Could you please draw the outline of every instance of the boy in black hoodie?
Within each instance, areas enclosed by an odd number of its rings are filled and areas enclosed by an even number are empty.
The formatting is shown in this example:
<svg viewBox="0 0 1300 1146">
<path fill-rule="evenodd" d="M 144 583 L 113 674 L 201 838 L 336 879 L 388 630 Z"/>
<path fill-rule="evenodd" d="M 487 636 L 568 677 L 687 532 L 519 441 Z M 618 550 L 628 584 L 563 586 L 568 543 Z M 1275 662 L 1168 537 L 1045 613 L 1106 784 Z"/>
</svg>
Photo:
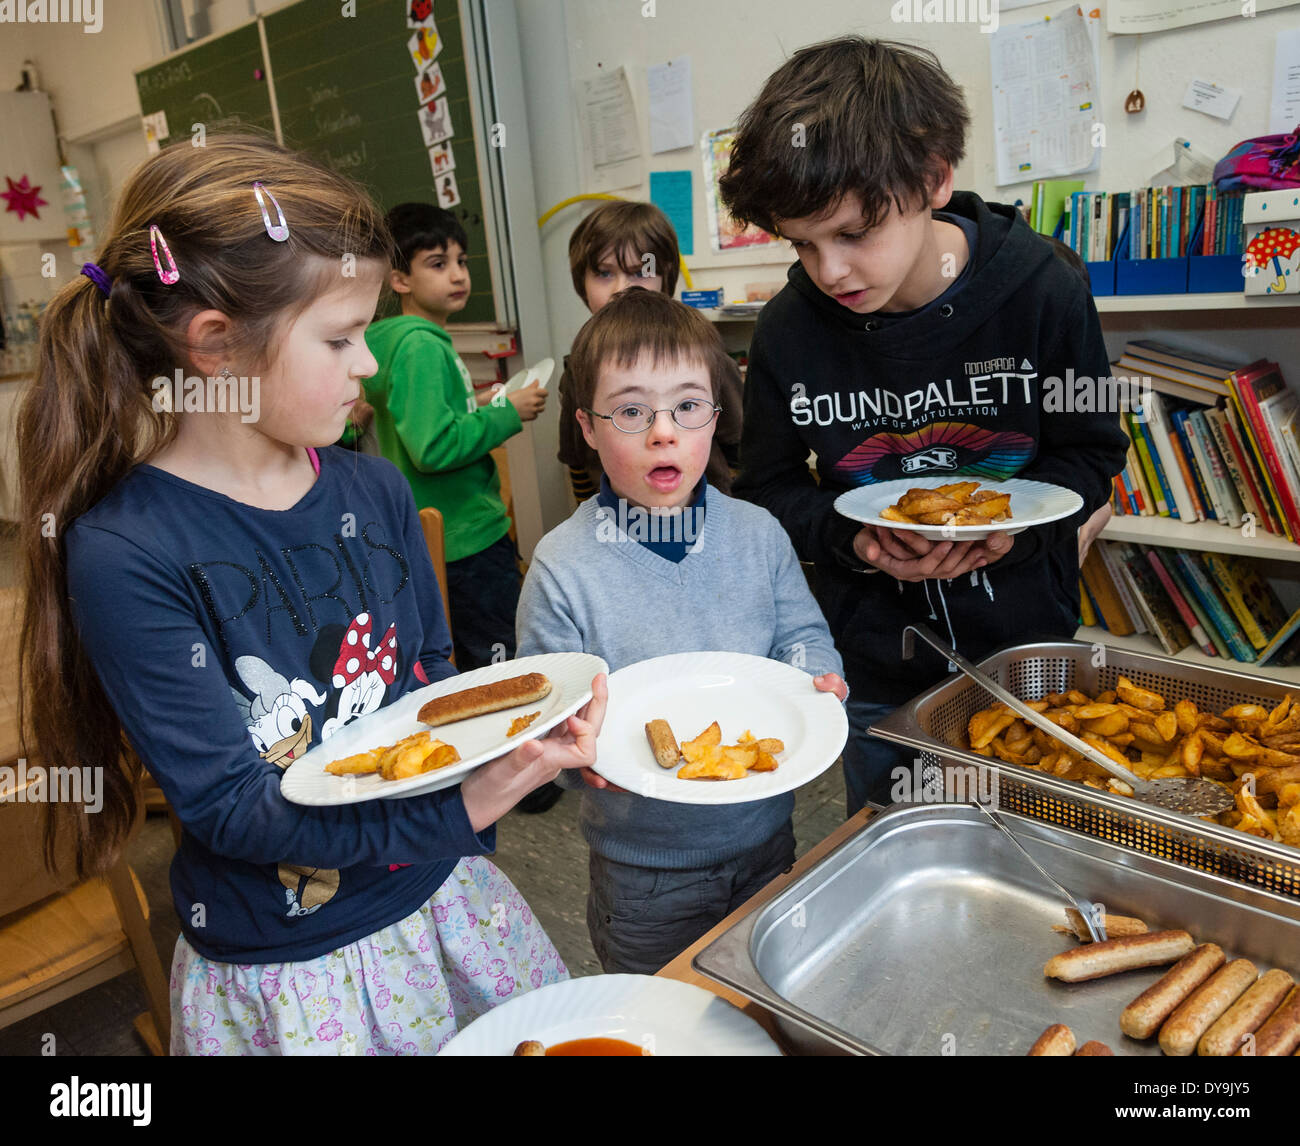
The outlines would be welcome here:
<svg viewBox="0 0 1300 1146">
<path fill-rule="evenodd" d="M 1099 322 L 1087 286 L 1009 206 L 987 204 L 972 192 L 953 192 L 953 167 L 962 159 L 968 116 L 960 91 L 930 52 L 854 36 L 801 49 L 772 76 L 742 118 L 720 194 L 732 215 L 790 240 L 798 257 L 786 287 L 762 310 L 750 350 L 737 495 L 762 504 L 784 524 L 802 560 L 815 563 L 818 594 L 845 664 L 852 734 L 843 754 L 850 815 L 870 801 L 889 804 L 897 766 L 909 766 L 912 754 L 866 735 L 868 725 L 944 676 L 947 662 L 920 641 L 915 659 L 901 662 L 901 632 L 907 624 L 923 622 L 976 662 L 1000 645 L 1035 638 L 1071 638 L 1078 624 L 1078 528 L 1107 503 L 1127 445 L 1115 413 L 1074 412 L 1079 389 L 1110 374 Z M 1073 518 L 982 541 L 926 541 L 912 533 L 865 526 L 837 514 L 832 503 L 841 492 L 870 482 L 965 474 L 991 484 L 1014 476 L 1063 486 L 1082 495 L 1084 506 Z M 817 478 L 808 469 L 809 451 L 816 454 Z"/>
</svg>

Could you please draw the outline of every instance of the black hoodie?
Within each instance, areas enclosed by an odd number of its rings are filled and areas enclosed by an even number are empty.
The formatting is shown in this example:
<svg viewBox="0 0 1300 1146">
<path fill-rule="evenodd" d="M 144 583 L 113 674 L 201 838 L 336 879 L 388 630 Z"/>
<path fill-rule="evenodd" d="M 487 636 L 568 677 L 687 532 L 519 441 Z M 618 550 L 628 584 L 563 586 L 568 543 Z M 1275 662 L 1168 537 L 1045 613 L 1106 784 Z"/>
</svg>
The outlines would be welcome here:
<svg viewBox="0 0 1300 1146">
<path fill-rule="evenodd" d="M 901 631 L 908 623 L 924 622 L 969 658 L 978 660 L 1000 645 L 1035 638 L 1071 638 L 1078 624 L 1077 527 L 1110 498 L 1112 477 L 1123 467 L 1127 441 L 1115 413 L 1061 412 L 1061 397 L 1074 410 L 1072 379 L 1108 376 L 1108 356 L 1087 285 L 1010 206 L 985 203 L 973 193 L 958 192 L 944 211 L 976 221 L 978 237 L 960 290 L 940 304 L 900 318 L 851 312 L 816 287 L 798 263 L 790 269 L 788 285 L 763 309 L 753 338 L 746 382 L 740 476 L 734 492 L 767 508 L 784 524 L 801 558 L 817 565 L 817 591 L 858 699 L 901 703 L 944 676 L 947 662 L 919 642 L 915 659 L 901 662 Z M 1013 476 L 1056 484 L 1080 493 L 1085 507 L 1073 517 L 1016 534 L 1010 553 L 981 570 L 949 581 L 899 582 L 881 572 L 866 573 L 851 551 L 858 524 L 837 514 L 832 502 L 847 489 L 877 481 L 965 473 L 991 484 Z M 809 451 L 816 453 L 818 481 L 807 470 Z"/>
</svg>

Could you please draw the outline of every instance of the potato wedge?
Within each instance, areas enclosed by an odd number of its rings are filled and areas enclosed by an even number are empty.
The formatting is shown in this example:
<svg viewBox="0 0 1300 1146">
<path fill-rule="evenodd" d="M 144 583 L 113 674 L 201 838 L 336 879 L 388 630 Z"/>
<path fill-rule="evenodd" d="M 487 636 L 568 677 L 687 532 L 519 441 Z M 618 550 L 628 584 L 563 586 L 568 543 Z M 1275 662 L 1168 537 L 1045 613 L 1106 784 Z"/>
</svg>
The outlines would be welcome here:
<svg viewBox="0 0 1300 1146">
<path fill-rule="evenodd" d="M 1145 711 L 1152 712 L 1166 709 L 1166 702 L 1164 697 L 1150 690 L 1139 687 L 1126 677 L 1120 676 L 1117 681 L 1116 691 L 1121 700 Z"/>
<path fill-rule="evenodd" d="M 1192 701 L 1183 699 L 1176 702 L 1173 711 L 1176 719 L 1178 730 L 1185 736 L 1196 730 L 1200 714 Z"/>
<path fill-rule="evenodd" d="M 702 758 L 705 749 L 718 746 L 721 742 L 721 730 L 719 724 L 715 721 L 696 737 L 691 740 L 682 742 L 680 746 L 682 754 L 689 762 L 694 762 Z"/>
</svg>

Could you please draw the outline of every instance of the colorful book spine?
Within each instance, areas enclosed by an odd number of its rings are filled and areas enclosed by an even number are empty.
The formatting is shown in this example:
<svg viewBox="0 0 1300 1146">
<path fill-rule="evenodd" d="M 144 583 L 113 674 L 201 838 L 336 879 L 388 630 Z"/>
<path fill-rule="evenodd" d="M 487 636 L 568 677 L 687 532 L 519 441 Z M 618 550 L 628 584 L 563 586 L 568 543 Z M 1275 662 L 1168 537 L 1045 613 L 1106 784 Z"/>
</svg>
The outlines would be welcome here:
<svg viewBox="0 0 1300 1146">
<path fill-rule="evenodd" d="M 1203 562 L 1215 585 L 1240 626 L 1246 638 L 1255 649 L 1262 649 L 1267 643 L 1267 639 L 1249 612 L 1239 590 L 1231 578 L 1224 575 L 1221 562 L 1216 559 L 1218 555 L 1206 553 L 1202 555 Z"/>
<path fill-rule="evenodd" d="M 1219 657 L 1228 660 L 1234 659 L 1226 641 L 1216 628 L 1204 608 L 1179 569 L 1172 553 L 1166 550 L 1164 554 L 1164 562 L 1166 570 L 1196 617 L 1202 629 L 1209 638 Z"/>
<path fill-rule="evenodd" d="M 1143 425 L 1133 420 L 1130 414 L 1133 441 L 1141 464 L 1141 470 L 1149 491 L 1152 495 L 1155 511 L 1162 516 L 1169 516 L 1169 507 L 1164 498 L 1163 488 L 1157 477 L 1147 438 L 1143 431 Z"/>
<path fill-rule="evenodd" d="M 1192 638 L 1173 605 L 1163 590 L 1153 570 L 1143 556 L 1135 547 L 1122 543 L 1113 546 L 1114 556 L 1123 574 L 1128 580 L 1128 586 L 1147 622 L 1148 630 L 1156 637 L 1165 653 L 1172 657 L 1192 643 Z"/>
<path fill-rule="evenodd" d="M 1137 596 L 1132 580 L 1124 567 L 1120 543 L 1110 543 L 1102 542 L 1093 547 L 1099 551 L 1100 556 L 1126 612 L 1133 622 L 1135 630 L 1138 634 L 1150 631 L 1149 614 L 1143 607 Z"/>
<path fill-rule="evenodd" d="M 1081 572 L 1085 585 L 1092 597 L 1095 607 L 1107 630 L 1118 637 L 1135 633 L 1134 624 L 1127 613 L 1099 552 L 1101 546 L 1094 544 L 1089 550 L 1082 565 Z"/>
<path fill-rule="evenodd" d="M 1226 421 L 1222 410 L 1216 408 L 1206 411 L 1206 420 L 1219 451 L 1228 479 L 1236 494 L 1243 516 L 1247 513 L 1252 514 L 1257 522 L 1262 522 L 1262 516 L 1258 505 L 1255 501 L 1228 440 Z"/>
<path fill-rule="evenodd" d="M 1163 501 L 1166 508 L 1164 516 L 1180 517 L 1180 509 L 1175 499 L 1165 467 L 1164 454 L 1156 440 L 1150 420 L 1134 420 L 1146 443 L 1150 460 L 1158 487 L 1158 492 L 1154 486 L 1152 491 L 1158 493 L 1157 502 Z"/>
<path fill-rule="evenodd" d="M 1259 398 L 1254 381 L 1262 375 L 1254 368 L 1232 374 L 1230 383 L 1238 403 L 1243 424 L 1249 428 L 1252 445 L 1269 488 L 1270 494 L 1276 505 L 1288 539 L 1293 541 L 1300 536 L 1300 514 L 1287 484 L 1273 445 L 1272 438 L 1259 407 Z"/>
<path fill-rule="evenodd" d="M 1214 509 L 1213 504 L 1202 482 L 1199 467 L 1187 428 L 1188 413 L 1185 409 L 1172 412 L 1171 418 L 1177 433 L 1177 441 L 1187 465 L 1191 481 L 1191 492 L 1201 520 L 1214 520 Z"/>
<path fill-rule="evenodd" d="M 1226 642 L 1233 658 L 1241 663 L 1252 663 L 1256 656 L 1255 650 L 1219 596 L 1215 587 L 1197 561 L 1194 554 L 1180 550 L 1170 550 L 1186 582 Z"/>
<path fill-rule="evenodd" d="M 1079 582 L 1080 608 L 1080 616 L 1081 624 L 1088 627 L 1098 627 L 1098 618 L 1087 590 L 1081 576 Z"/>
<path fill-rule="evenodd" d="M 1209 499 L 1213 519 L 1221 524 L 1225 523 L 1226 510 L 1216 484 L 1213 479 L 1212 466 L 1194 412 L 1189 412 L 1183 424 L 1184 429 L 1197 469 L 1197 475 L 1201 488 Z"/>
<path fill-rule="evenodd" d="M 1199 410 L 1191 412 L 1189 424 L 1194 430 L 1208 464 L 1209 479 L 1217 494 L 1217 500 L 1221 508 L 1219 514 L 1221 523 L 1233 528 L 1239 527 L 1241 522 L 1242 505 L 1229 475 L 1216 438 L 1212 431 L 1208 412 Z"/>
<path fill-rule="evenodd" d="M 1224 417 L 1224 423 L 1230 447 L 1251 493 L 1260 515 L 1257 520 L 1262 527 L 1275 534 L 1284 535 L 1284 531 L 1276 516 L 1261 475 L 1258 471 L 1255 457 L 1241 423 L 1236 400 L 1231 398 L 1223 402 L 1221 407 Z"/>
<path fill-rule="evenodd" d="M 1300 627 L 1300 609 L 1293 613 L 1259 654 L 1257 665 L 1289 663 L 1295 658 L 1278 656 L 1291 643 Z"/>
<path fill-rule="evenodd" d="M 1149 441 L 1153 448 L 1153 458 L 1160 463 L 1160 473 L 1164 480 L 1171 515 L 1188 522 L 1197 520 L 1196 507 L 1187 487 L 1186 475 L 1180 461 L 1179 452 L 1170 439 L 1170 427 L 1165 398 L 1156 393 L 1151 393 L 1145 405 L 1147 419 L 1143 428 L 1148 432 Z"/>
<path fill-rule="evenodd" d="M 1145 556 L 1158 578 L 1166 593 L 1182 618 L 1192 639 L 1206 656 L 1218 656 L 1217 650 L 1193 609 L 1165 566 L 1156 549 L 1144 547 Z"/>
<path fill-rule="evenodd" d="M 1132 434 L 1132 428 L 1127 415 L 1122 415 L 1118 421 L 1128 440 L 1125 469 L 1120 473 L 1136 506 L 1136 511 L 1139 515 L 1146 516 L 1154 513 L 1153 505 L 1147 499 L 1141 480 L 1141 467 Z"/>
</svg>

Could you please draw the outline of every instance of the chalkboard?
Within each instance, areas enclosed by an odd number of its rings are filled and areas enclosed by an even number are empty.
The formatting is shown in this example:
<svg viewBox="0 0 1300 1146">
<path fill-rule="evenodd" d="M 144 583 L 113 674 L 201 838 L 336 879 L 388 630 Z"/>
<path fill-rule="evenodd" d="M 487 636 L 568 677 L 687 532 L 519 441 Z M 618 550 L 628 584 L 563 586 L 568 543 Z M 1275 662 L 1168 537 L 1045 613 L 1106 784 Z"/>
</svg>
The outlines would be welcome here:
<svg viewBox="0 0 1300 1146">
<path fill-rule="evenodd" d="M 180 51 L 153 66 L 136 72 L 137 87 L 143 116 L 165 113 L 168 132 L 158 140 L 163 145 L 189 140 L 195 123 L 202 123 L 208 133 L 239 126 L 254 126 L 271 133 L 274 129 L 271 97 L 257 20 L 227 34 Z"/>
<path fill-rule="evenodd" d="M 434 60 L 442 76 L 441 94 L 454 135 L 447 142 L 455 165 L 436 178 L 421 122 L 421 93 L 417 84 L 427 67 L 418 68 L 407 45 L 416 32 L 407 27 L 402 5 L 389 0 L 357 0 L 354 15 L 340 15 L 340 6 L 303 1 L 263 17 L 284 144 L 314 153 L 340 171 L 362 182 L 385 209 L 406 201 L 436 202 L 457 214 L 467 232 L 472 289 L 466 307 L 453 318 L 456 323 L 497 321 L 475 133 L 460 16 L 456 0 L 437 0 L 432 11 L 441 44 Z M 452 177 L 460 202 L 452 206 L 439 200 L 448 174 Z"/>
</svg>

